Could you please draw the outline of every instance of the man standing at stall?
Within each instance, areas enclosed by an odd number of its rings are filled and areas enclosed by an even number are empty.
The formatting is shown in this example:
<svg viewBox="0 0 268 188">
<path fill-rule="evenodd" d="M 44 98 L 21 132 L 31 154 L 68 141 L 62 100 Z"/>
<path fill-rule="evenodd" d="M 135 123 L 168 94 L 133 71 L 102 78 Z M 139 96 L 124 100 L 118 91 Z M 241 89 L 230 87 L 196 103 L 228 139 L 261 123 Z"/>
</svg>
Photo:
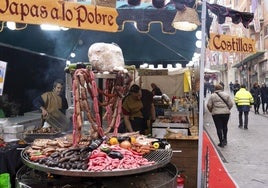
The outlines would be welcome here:
<svg viewBox="0 0 268 188">
<path fill-rule="evenodd" d="M 41 110 L 42 116 L 42 127 L 45 121 L 45 120 L 49 114 L 53 115 L 53 113 L 55 113 L 59 111 L 64 114 L 65 114 L 65 112 L 68 107 L 67 99 L 63 96 L 62 97 L 63 85 L 64 85 L 62 80 L 58 79 L 59 80 L 54 81 L 53 86 L 53 90 L 48 92 L 43 93 L 41 96 L 39 96 L 33 100 L 33 104 L 36 108 Z"/>
<path fill-rule="evenodd" d="M 144 134 L 147 127 L 147 125 L 142 113 L 143 105 L 141 98 L 142 97 L 142 93 L 141 89 L 138 85 L 134 84 L 130 87 L 129 93 L 123 100 L 122 109 L 124 124 L 125 127 L 128 132 L 138 131 L 142 134 Z"/>
</svg>

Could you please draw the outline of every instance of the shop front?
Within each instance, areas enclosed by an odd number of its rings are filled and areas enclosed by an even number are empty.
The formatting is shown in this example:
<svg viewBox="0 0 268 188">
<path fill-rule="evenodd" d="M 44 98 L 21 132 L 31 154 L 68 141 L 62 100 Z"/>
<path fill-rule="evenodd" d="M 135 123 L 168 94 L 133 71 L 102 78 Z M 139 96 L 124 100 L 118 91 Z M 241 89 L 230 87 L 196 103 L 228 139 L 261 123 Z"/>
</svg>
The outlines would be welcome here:
<svg viewBox="0 0 268 188">
<path fill-rule="evenodd" d="M 266 67 L 264 66 L 265 64 L 265 52 L 257 52 L 254 54 L 249 56 L 242 61 L 234 65 L 233 67 L 237 68 L 237 74 L 239 75 L 240 79 L 240 83 L 245 83 L 248 88 L 251 88 L 255 82 L 259 83 L 259 84 L 266 81 L 265 78 Z"/>
</svg>

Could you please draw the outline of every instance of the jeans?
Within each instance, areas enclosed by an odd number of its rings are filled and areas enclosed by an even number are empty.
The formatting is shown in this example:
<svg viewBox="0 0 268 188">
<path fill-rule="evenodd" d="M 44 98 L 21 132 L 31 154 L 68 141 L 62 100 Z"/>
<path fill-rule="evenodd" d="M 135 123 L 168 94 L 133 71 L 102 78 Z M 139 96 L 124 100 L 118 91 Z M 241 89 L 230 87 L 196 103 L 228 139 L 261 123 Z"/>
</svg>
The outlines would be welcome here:
<svg viewBox="0 0 268 188">
<path fill-rule="evenodd" d="M 249 111 L 239 111 L 239 126 L 243 126 L 243 112 L 244 114 L 244 128 L 247 128 L 248 126 L 248 117 Z"/>
<path fill-rule="evenodd" d="M 267 102 L 262 102 L 262 107 L 263 113 L 268 111 L 268 106 Z"/>
</svg>

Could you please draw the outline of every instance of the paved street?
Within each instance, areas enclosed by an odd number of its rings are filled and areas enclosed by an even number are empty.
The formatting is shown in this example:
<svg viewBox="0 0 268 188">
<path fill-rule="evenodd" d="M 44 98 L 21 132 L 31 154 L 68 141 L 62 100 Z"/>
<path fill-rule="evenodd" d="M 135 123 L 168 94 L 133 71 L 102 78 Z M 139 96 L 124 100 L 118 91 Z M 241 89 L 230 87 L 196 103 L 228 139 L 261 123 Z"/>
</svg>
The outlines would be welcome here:
<svg viewBox="0 0 268 188">
<path fill-rule="evenodd" d="M 262 108 L 260 108 L 260 114 L 256 114 L 252 111 L 250 112 L 249 117 L 248 130 L 238 128 L 238 113 L 235 104 L 232 110 L 230 118 L 228 125 L 228 145 L 223 148 L 218 147 L 217 145 L 219 142 L 218 137 L 217 139 L 216 129 L 210 114 L 205 107 L 204 124 L 204 129 L 208 134 L 213 142 L 218 152 L 222 159 L 223 163 L 230 174 L 234 180 L 240 188 L 268 188 L 268 114 L 262 114 Z M 208 95 L 206 99 L 208 99 L 210 95 Z"/>
</svg>

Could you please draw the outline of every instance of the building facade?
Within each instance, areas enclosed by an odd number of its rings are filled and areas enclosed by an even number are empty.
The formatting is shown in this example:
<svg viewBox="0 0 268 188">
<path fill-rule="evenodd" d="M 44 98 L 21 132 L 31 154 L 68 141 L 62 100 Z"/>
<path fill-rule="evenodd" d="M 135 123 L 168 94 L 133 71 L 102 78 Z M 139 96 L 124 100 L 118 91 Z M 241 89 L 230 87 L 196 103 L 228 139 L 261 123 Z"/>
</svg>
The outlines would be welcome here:
<svg viewBox="0 0 268 188">
<path fill-rule="evenodd" d="M 254 20 L 250 23 L 248 28 L 245 28 L 242 23 L 236 24 L 232 23 L 232 19 L 227 17 L 225 23 L 220 25 L 216 22 L 217 18 L 214 19 L 212 28 L 210 32 L 219 34 L 223 34 L 235 36 L 245 38 L 250 38 L 256 41 L 255 45 L 256 51 L 255 53 L 222 52 L 210 51 L 208 50 L 207 54 L 207 58 L 206 62 L 210 69 L 215 69 L 221 71 L 222 78 L 225 84 L 237 80 L 241 83 L 246 84 L 247 88 L 251 88 L 254 82 L 258 82 L 259 84 L 264 83 L 268 84 L 268 63 L 267 61 L 268 55 L 267 51 L 268 47 L 268 0 L 250 0 L 252 1 L 244 0 L 223 0 L 213 2 L 238 11 L 243 12 L 250 12 L 254 13 Z"/>
</svg>

